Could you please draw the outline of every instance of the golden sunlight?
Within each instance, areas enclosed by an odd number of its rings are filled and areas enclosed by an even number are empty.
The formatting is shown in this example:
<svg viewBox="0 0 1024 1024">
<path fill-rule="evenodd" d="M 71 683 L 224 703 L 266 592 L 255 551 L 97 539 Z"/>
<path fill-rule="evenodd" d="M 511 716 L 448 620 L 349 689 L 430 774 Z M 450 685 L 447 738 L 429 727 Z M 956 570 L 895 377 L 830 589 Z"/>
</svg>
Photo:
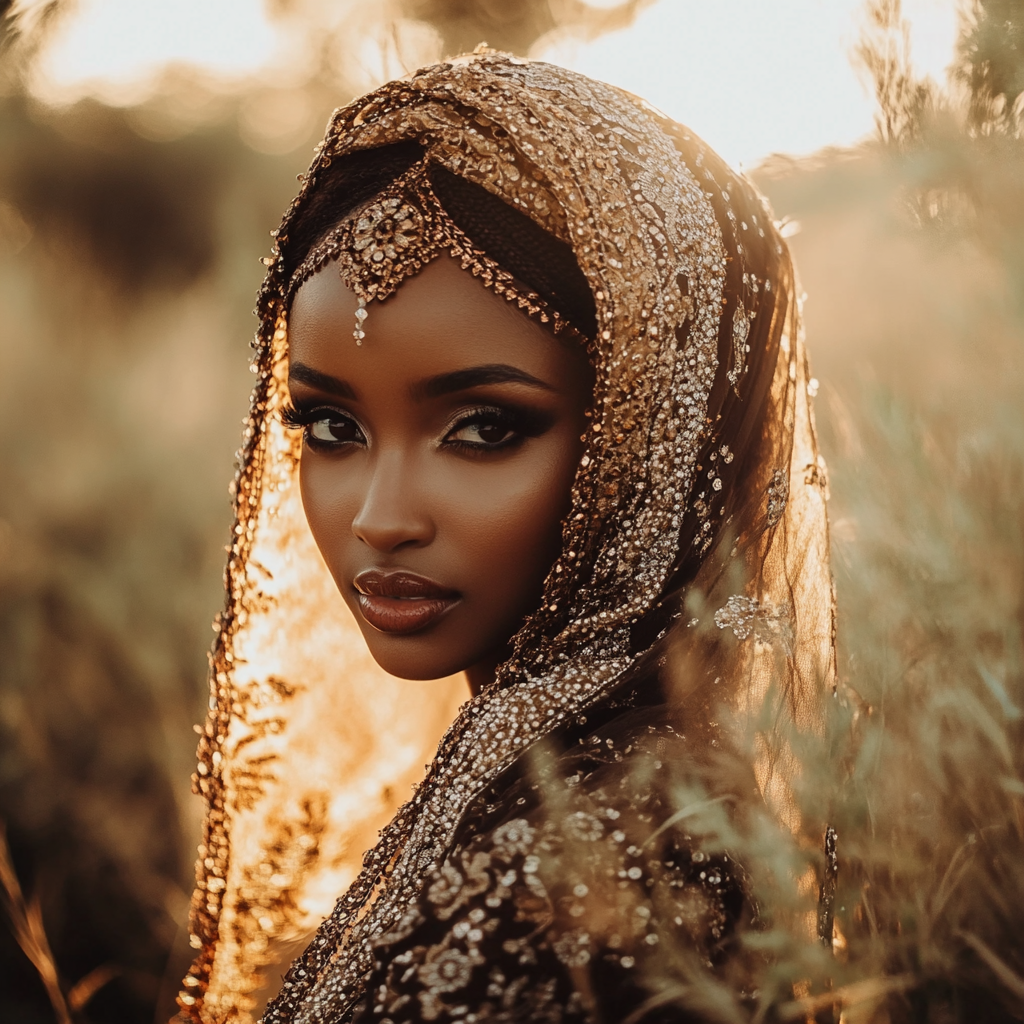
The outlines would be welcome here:
<svg viewBox="0 0 1024 1024">
<path fill-rule="evenodd" d="M 805 155 L 827 146 L 846 146 L 871 133 L 875 103 L 849 58 L 862 24 L 862 0 L 724 0 L 711 4 L 697 0 L 663 0 L 642 13 L 630 29 L 583 44 L 568 37 L 552 40 L 539 56 L 631 90 L 694 130 L 733 165 L 750 166 L 772 153 Z M 907 0 L 903 12 L 913 27 L 912 46 L 918 71 L 941 80 L 952 57 L 957 25 L 956 0 Z"/>
<path fill-rule="evenodd" d="M 540 40 L 531 54 L 628 88 L 693 128 L 733 164 L 750 166 L 771 153 L 807 154 L 827 146 L 849 145 L 872 132 L 874 101 L 849 59 L 862 22 L 862 0 L 724 0 L 711 4 L 688 0 L 657 0 L 628 28 L 587 42 L 558 31 Z M 192 66 L 228 86 L 271 75 L 276 83 L 299 84 L 306 66 L 284 21 L 274 19 L 260 0 L 220 0 L 214 5 L 195 0 L 84 0 L 55 33 L 37 67 L 32 89 L 43 100 L 61 103 L 89 94 L 119 106 L 142 102 L 158 89 L 159 74 L 170 65 Z M 950 60 L 958 23 L 957 0 L 907 0 L 903 10 L 913 27 L 912 50 L 918 71 L 940 80 Z M 407 22 L 414 44 L 400 47 L 401 59 L 378 59 L 364 47 L 357 58 L 367 86 L 430 59 L 433 37 Z M 378 3 L 358 0 L 343 14 L 361 29 L 378 14 Z"/>
</svg>

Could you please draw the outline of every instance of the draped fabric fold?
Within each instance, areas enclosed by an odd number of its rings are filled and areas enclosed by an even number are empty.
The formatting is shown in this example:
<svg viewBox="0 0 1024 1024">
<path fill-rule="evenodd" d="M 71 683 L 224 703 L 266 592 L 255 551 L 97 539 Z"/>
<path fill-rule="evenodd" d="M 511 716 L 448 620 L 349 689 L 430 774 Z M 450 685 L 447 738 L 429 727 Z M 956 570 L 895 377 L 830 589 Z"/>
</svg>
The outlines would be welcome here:
<svg viewBox="0 0 1024 1024">
<path fill-rule="evenodd" d="M 255 391 L 237 480 L 235 533 L 227 571 L 228 592 L 213 657 L 211 709 L 201 743 L 197 787 L 208 805 L 191 921 L 197 958 L 180 995 L 183 1015 L 196 1022 L 248 1020 L 266 969 L 328 914 L 267 1013 L 267 1021 L 348 1019 L 363 999 L 382 935 L 398 935 L 456 850 L 470 849 L 467 823 L 487 793 L 499 792 L 543 742 L 584 726 L 588 714 L 658 685 L 701 743 L 717 744 L 721 705 L 760 728 L 760 752 L 752 769 L 761 796 L 793 831 L 821 836 L 825 820 L 801 821 L 791 794 L 798 770 L 786 730 L 819 731 L 834 673 L 833 605 L 828 558 L 825 469 L 817 451 L 793 267 L 766 205 L 751 184 L 727 168 L 698 138 L 630 95 L 550 65 L 483 52 L 424 69 L 338 110 L 281 228 L 259 303 Z M 297 488 L 298 445 L 279 419 L 286 392 L 288 292 L 298 262 L 288 231 L 337 165 L 402 141 L 417 143 L 425 174 L 435 167 L 481 186 L 571 247 L 593 295 L 597 329 L 587 345 L 597 383 L 560 555 L 545 582 L 541 606 L 524 623 L 494 684 L 461 706 L 462 683 L 400 683 L 374 669 L 304 523 Z M 447 726 L 424 777 L 417 771 Z M 415 781 L 413 799 L 397 806 Z"/>
</svg>

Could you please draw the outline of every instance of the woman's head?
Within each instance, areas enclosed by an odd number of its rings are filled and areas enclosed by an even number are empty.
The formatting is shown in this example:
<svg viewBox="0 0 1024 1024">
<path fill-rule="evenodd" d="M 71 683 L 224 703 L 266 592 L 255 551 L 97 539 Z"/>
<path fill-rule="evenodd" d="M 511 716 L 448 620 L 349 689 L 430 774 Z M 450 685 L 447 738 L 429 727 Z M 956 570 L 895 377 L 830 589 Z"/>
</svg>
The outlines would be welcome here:
<svg viewBox="0 0 1024 1024">
<path fill-rule="evenodd" d="M 676 631 L 677 638 L 724 638 L 705 687 L 713 714 L 730 681 L 753 708 L 770 630 L 808 686 L 790 704 L 813 709 L 832 648 L 823 496 L 813 437 L 788 254 L 756 192 L 687 131 L 632 97 L 569 71 L 499 55 L 478 54 L 427 68 L 338 110 L 281 229 L 259 300 L 253 403 L 238 475 L 227 601 L 213 658 L 214 698 L 200 750 L 199 786 L 209 806 L 193 924 L 201 952 L 182 1000 L 198 1021 L 201 1005 L 234 1006 L 244 997 L 273 937 L 298 932 L 322 912 L 308 893 L 332 891 L 324 873 L 354 869 L 353 818 L 373 805 L 372 793 L 405 791 L 397 768 L 423 762 L 424 689 L 396 683 L 355 660 L 364 654 L 303 517 L 298 492 L 336 582 L 358 606 L 357 575 L 371 591 L 387 569 L 408 570 L 467 596 L 430 627 L 437 633 L 369 634 L 384 665 L 403 674 L 424 676 L 478 664 L 482 677 L 525 615 L 495 681 L 460 712 L 411 804 L 395 817 L 297 972 L 289 975 L 274 1021 L 306 996 L 348 1007 L 359 992 L 370 937 L 394 926 L 416 896 L 425 865 L 448 848 L 466 808 L 531 746 L 624 687 L 646 685 L 690 583 L 708 600 L 697 628 Z M 424 226 L 402 211 L 407 200 L 433 229 L 439 207 L 454 226 L 427 237 L 433 248 L 426 266 L 415 267 L 406 241 Z M 466 422 L 461 413 L 508 406 L 524 439 L 495 452 L 452 445 L 507 440 L 508 417 Z M 288 402 L 328 446 L 298 458 L 297 437 L 281 425 Z M 399 203 L 342 238 L 346 215 L 376 202 L 383 192 Z M 503 377 L 455 392 L 448 374 L 497 364 Z M 736 570 L 707 587 L 715 551 Z M 395 274 L 376 275 L 365 261 L 378 253 Z M 791 635 L 780 625 L 787 610 L 800 628 Z M 377 741 L 376 758 L 358 745 Z"/>
</svg>

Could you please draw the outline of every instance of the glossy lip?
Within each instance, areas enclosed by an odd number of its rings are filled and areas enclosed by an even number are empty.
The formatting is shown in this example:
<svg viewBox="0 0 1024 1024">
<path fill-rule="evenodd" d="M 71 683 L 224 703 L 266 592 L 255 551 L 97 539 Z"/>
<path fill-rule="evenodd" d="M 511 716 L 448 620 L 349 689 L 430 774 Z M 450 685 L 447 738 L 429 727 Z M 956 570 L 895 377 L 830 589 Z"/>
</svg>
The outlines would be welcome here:
<svg viewBox="0 0 1024 1024">
<path fill-rule="evenodd" d="M 401 635 L 419 632 L 434 624 L 461 600 L 461 594 L 426 577 L 404 570 L 367 569 L 357 574 L 353 581 L 360 609 L 365 620 L 374 628 L 384 633 Z"/>
</svg>

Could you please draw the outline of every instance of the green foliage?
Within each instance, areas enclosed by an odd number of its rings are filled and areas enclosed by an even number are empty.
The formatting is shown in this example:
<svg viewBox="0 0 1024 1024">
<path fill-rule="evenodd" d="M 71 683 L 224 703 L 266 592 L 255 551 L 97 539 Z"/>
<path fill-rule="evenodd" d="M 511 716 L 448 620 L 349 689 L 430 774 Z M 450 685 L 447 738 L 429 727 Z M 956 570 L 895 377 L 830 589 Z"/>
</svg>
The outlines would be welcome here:
<svg viewBox="0 0 1024 1024">
<path fill-rule="evenodd" d="M 803 800 L 809 810 L 828 802 L 840 841 L 834 961 L 827 969 L 807 967 L 811 994 L 778 1015 L 829 1006 L 828 989 L 844 995 L 845 1020 L 878 1022 L 995 1021 L 1020 1019 L 1024 988 L 1024 579 L 1024 431 L 1018 398 L 1024 377 L 1024 264 L 1019 236 L 1024 217 L 1024 151 L 1013 139 L 984 139 L 949 123 L 930 126 L 906 148 L 884 147 L 814 165 L 765 168 L 761 183 L 774 203 L 804 226 L 792 242 L 809 291 L 808 326 L 811 354 L 823 382 L 817 413 L 832 488 L 833 562 L 838 595 L 841 684 L 828 747 L 803 746 Z M 782 957 L 774 971 L 799 958 L 795 952 Z M 784 889 L 769 896 L 787 906 Z"/>
<path fill-rule="evenodd" d="M 903 992 L 889 999 L 890 1020 L 1001 1020 L 1015 1017 L 1024 989 L 1024 945 L 1019 938 L 1024 902 L 1024 622 L 1024 430 L 1009 396 L 991 396 L 991 406 L 972 409 L 984 396 L 962 391 L 917 408 L 890 390 L 867 387 L 862 391 L 852 443 L 857 455 L 834 458 L 835 504 L 857 527 L 856 542 L 838 545 L 837 571 L 845 677 L 834 748 L 846 770 L 837 782 L 835 820 L 840 837 L 839 931 L 844 937 L 836 981 L 850 984 L 873 974 L 903 977 Z M 1019 353 L 999 353 L 1019 364 Z"/>
<path fill-rule="evenodd" d="M 875 117 L 879 137 L 890 147 L 903 148 L 919 139 L 923 124 L 933 103 L 933 89 L 930 83 L 918 78 L 914 71 L 911 58 L 910 24 L 903 18 L 901 0 L 869 0 L 866 6 L 868 25 L 854 51 L 857 62 L 870 78 L 878 107 Z"/>
<path fill-rule="evenodd" d="M 122 972 L 85 1007 L 98 1020 L 149 1020 L 185 913 L 191 882 L 198 811 L 189 792 L 195 738 L 191 727 L 203 714 L 209 623 L 220 604 L 220 583 L 230 512 L 227 485 L 246 403 L 248 314 L 261 272 L 257 257 L 294 183 L 291 162 L 260 158 L 221 131 L 158 144 L 133 133 L 126 113 L 84 103 L 63 113 L 39 110 L 15 96 L 0 111 L 0 302 L 4 323 L 0 342 L 0 687 L 0 806 L 26 897 L 38 896 L 54 956 L 67 985 L 110 963 Z M 5 928 L 0 939 L 0 1019 L 51 1020 L 41 987 Z"/>
</svg>

